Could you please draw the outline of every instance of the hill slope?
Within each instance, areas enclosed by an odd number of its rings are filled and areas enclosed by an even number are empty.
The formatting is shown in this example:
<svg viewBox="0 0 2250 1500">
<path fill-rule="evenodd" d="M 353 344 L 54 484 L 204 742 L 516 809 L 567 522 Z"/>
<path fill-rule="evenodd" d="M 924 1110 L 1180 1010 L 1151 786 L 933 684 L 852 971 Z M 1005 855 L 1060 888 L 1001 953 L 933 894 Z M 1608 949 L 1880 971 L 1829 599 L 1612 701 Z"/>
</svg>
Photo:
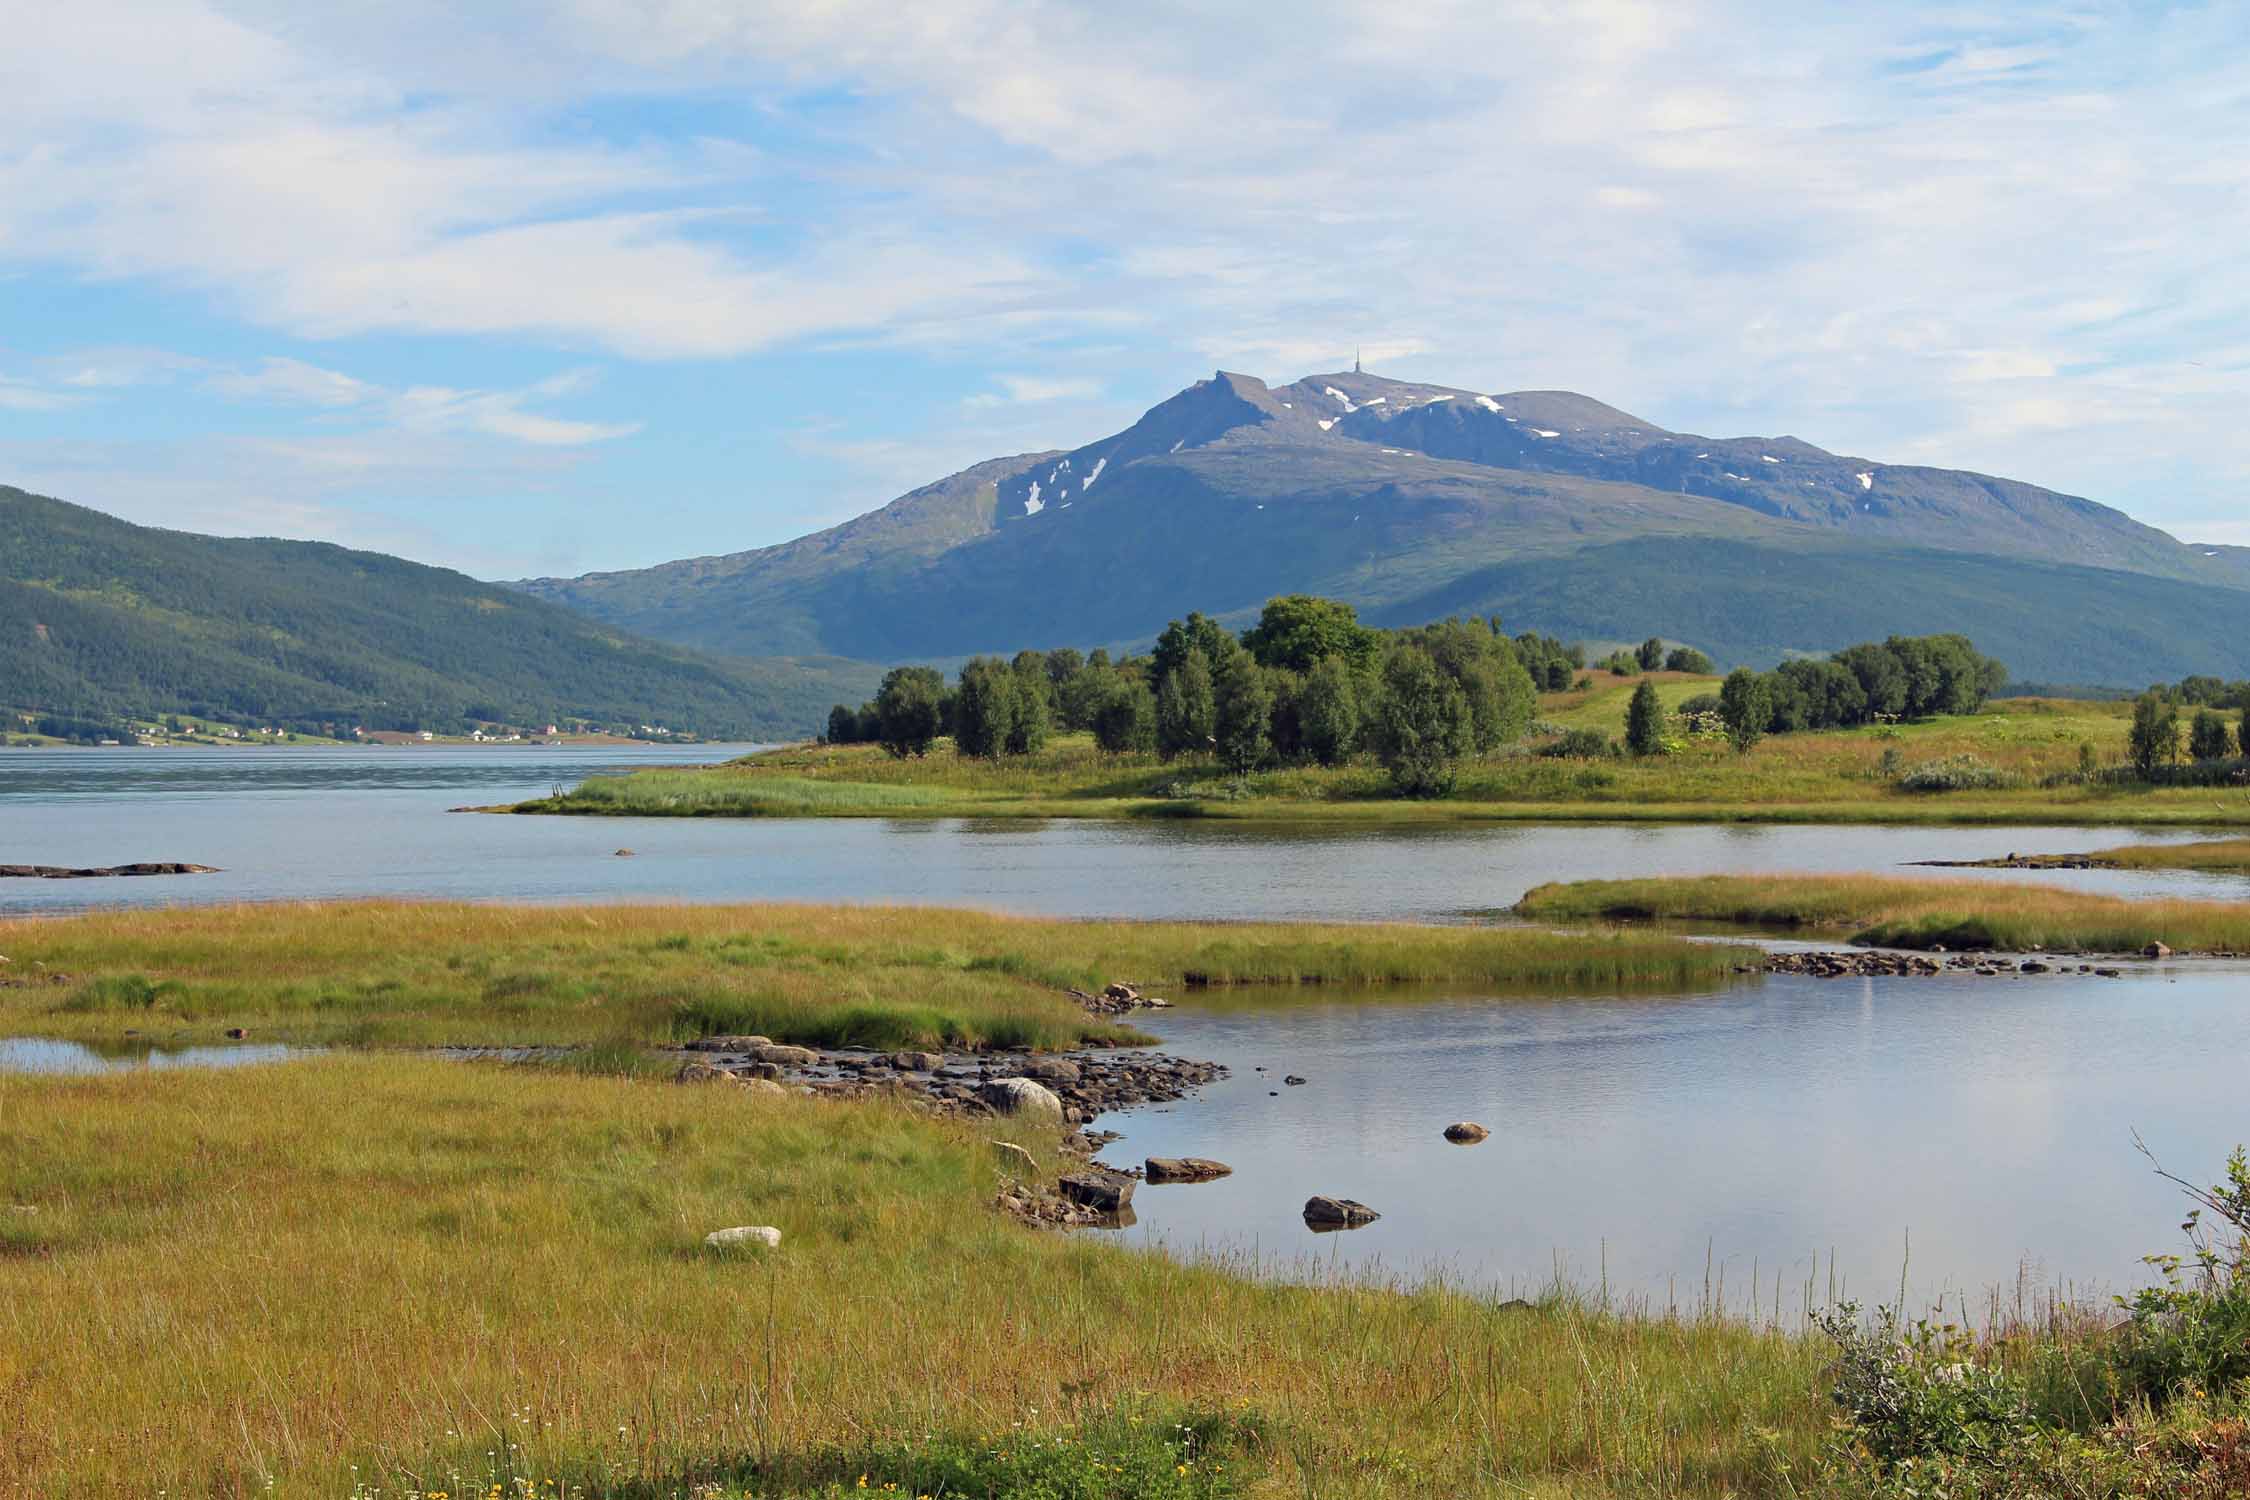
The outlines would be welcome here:
<svg viewBox="0 0 2250 1500">
<path fill-rule="evenodd" d="M 840 527 L 777 547 L 629 572 L 524 582 L 528 592 L 657 637 L 731 653 L 827 651 L 880 661 L 1142 640 L 1187 608 L 1240 616 L 1280 591 L 1308 590 L 1350 599 L 1384 619 L 1497 607 L 1515 626 L 1631 638 L 1656 630 L 1687 638 L 1729 661 L 1764 662 L 1892 631 L 1967 630 L 2027 678 L 2131 683 L 2193 671 L 2250 671 L 2250 642 L 2231 624 L 2250 610 L 2250 552 L 2188 546 L 2107 506 L 2000 478 L 1833 455 L 1793 437 L 1716 439 L 1672 432 L 1571 392 L 1484 394 L 1350 373 L 1314 375 L 1280 388 L 1224 371 L 1155 406 L 1129 429 L 1075 449 L 990 460 Z"/>
<path fill-rule="evenodd" d="M 450 571 L 326 544 L 217 538 L 139 527 L 78 506 L 0 486 L 0 707 L 92 717 L 186 713 L 236 720 L 333 720 L 372 727 L 454 727 L 471 719 L 535 725 L 564 719 L 657 724 L 714 737 L 755 738 L 799 733 L 817 723 L 831 701 L 869 692 L 874 670 L 837 659 L 732 664 L 629 636 L 561 608 Z"/>
</svg>

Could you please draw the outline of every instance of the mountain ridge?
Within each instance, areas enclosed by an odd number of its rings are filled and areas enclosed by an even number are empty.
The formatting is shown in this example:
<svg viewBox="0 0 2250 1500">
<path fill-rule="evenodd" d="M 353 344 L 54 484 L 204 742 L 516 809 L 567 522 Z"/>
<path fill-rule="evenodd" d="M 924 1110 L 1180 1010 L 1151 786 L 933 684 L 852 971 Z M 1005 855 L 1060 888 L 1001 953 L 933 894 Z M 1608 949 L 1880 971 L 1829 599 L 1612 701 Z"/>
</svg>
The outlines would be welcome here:
<svg viewBox="0 0 2250 1500">
<path fill-rule="evenodd" d="M 1736 549 L 1723 574 L 1754 593 L 1758 572 L 1845 571 L 1876 595 L 1933 600 L 1930 570 L 1963 574 L 1942 619 L 1896 619 L 1901 632 L 1980 625 L 2027 676 L 2084 681 L 2066 669 L 2093 659 L 2126 666 L 2048 593 L 2063 585 L 2097 603 L 2130 600 L 2161 615 L 2141 638 L 2161 644 L 2142 676 L 2250 666 L 2245 652 L 2205 618 L 2250 606 L 2250 549 L 2192 546 L 2093 500 L 1994 476 L 1834 454 L 1796 436 L 1716 438 L 1675 431 L 1573 391 L 1485 393 L 1352 371 L 1310 374 L 1281 386 L 1223 369 L 1159 402 L 1128 427 L 1075 447 L 987 460 L 836 527 L 769 548 L 571 579 L 527 579 L 514 586 L 654 637 L 736 654 L 825 651 L 878 662 L 1144 639 L 1187 608 L 1231 615 L 1284 591 L 1330 592 L 1382 617 L 1417 600 L 1467 597 L 1455 583 L 1483 576 L 1509 585 L 1485 600 L 1523 627 L 1592 634 L 1583 617 L 1524 616 L 1534 600 L 1591 596 L 1532 579 L 1631 560 L 1633 593 L 1650 610 L 1692 612 L 1693 576 L 1663 580 L 1647 549 L 1599 550 L 1660 538 L 1716 540 Z M 1707 648 L 1723 658 L 1758 662 L 1844 643 L 1757 622 L 1753 600 Z M 1673 629 L 1653 612 L 1635 630 Z"/>
</svg>

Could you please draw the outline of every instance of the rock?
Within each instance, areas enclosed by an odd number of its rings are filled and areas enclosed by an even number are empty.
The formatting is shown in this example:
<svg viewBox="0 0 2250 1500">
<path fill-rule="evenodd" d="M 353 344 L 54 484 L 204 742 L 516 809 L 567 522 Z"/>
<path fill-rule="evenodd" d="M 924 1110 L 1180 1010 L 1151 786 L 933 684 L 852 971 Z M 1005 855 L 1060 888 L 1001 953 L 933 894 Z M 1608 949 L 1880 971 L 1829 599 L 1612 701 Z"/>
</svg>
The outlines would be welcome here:
<svg viewBox="0 0 2250 1500">
<path fill-rule="evenodd" d="M 1057 1182 L 1057 1188 L 1064 1198 L 1073 1203 L 1103 1214 L 1115 1214 L 1125 1209 L 1132 1199 L 1135 1184 L 1132 1178 L 1099 1173 L 1083 1173 L 1061 1177 Z"/>
<path fill-rule="evenodd" d="M 1321 1195 L 1316 1195 L 1308 1200 L 1303 1209 L 1303 1217 L 1308 1226 L 1316 1228 L 1349 1228 L 1360 1227 L 1373 1222 L 1380 1217 L 1377 1212 L 1354 1200 Z"/>
<path fill-rule="evenodd" d="M 1181 1158 L 1162 1158 L 1150 1157 L 1144 1163 L 1145 1180 L 1152 1184 L 1175 1183 L 1197 1183 L 1211 1181 L 1231 1174 L 1231 1167 L 1212 1159 L 1195 1157 Z"/>
<path fill-rule="evenodd" d="M 1056 1093 L 1037 1082 L 1023 1077 L 988 1081 L 979 1090 L 979 1099 L 997 1114 L 1047 1119 L 1059 1125 L 1063 1120 L 1063 1105 Z"/>
<path fill-rule="evenodd" d="M 756 1095 L 774 1097 L 787 1097 L 788 1091 L 778 1083 L 768 1079 L 736 1076 L 746 1092 Z"/>
<path fill-rule="evenodd" d="M 1119 1001 L 1129 1004 L 1137 1003 L 1140 998 L 1138 991 L 1131 986 L 1120 982 L 1110 982 L 1103 991 L 1103 998 L 1112 1001 Z"/>
<path fill-rule="evenodd" d="M 2050 966 L 2043 962 L 2035 961 L 2026 961 L 2019 966 L 2020 972 L 2027 974 L 2041 974 L 2050 972 Z"/>
<path fill-rule="evenodd" d="M 1306 1078 L 1292 1074 L 1284 1077 L 1283 1081 L 1286 1086 L 1304 1086 L 1307 1082 Z"/>
<path fill-rule="evenodd" d="M 770 1037 L 752 1035 L 705 1037 L 686 1043 L 686 1050 L 734 1053 L 753 1053 L 759 1048 L 772 1045 Z"/>
<path fill-rule="evenodd" d="M 2160 941 L 2155 941 L 2146 946 L 2142 951 L 2142 956 L 2149 959 L 2163 959 L 2172 956 L 2173 950 L 2167 945 Z"/>
<path fill-rule="evenodd" d="M 635 857 L 635 851 L 629 848 L 621 848 L 614 851 L 614 857 L 623 858 Z"/>
<path fill-rule="evenodd" d="M 770 1226 L 737 1226 L 713 1232 L 705 1237 L 705 1245 L 711 1249 L 722 1250 L 755 1248 L 764 1249 L 779 1248 L 782 1234 L 778 1228 Z"/>
<path fill-rule="evenodd" d="M 1481 1142 L 1488 1138 L 1490 1131 L 1480 1124 L 1464 1121 L 1454 1123 L 1444 1128 L 1443 1135 L 1446 1140 L 1458 1144 L 1471 1144 Z"/>
<path fill-rule="evenodd" d="M 942 1066 L 944 1059 L 940 1054 L 922 1051 L 900 1051 L 891 1054 L 889 1061 L 892 1067 L 901 1071 L 933 1072 Z"/>
<path fill-rule="evenodd" d="M 1502 1313 L 1518 1314 L 1537 1312 L 1536 1306 L 1527 1300 L 1520 1298 L 1513 1298 L 1499 1304 L 1495 1310 Z"/>
<path fill-rule="evenodd" d="M 248 1033 L 247 1029 L 242 1027 L 227 1028 L 225 1034 L 228 1039 L 237 1040 L 247 1039 Z"/>
<path fill-rule="evenodd" d="M 820 1054 L 808 1048 L 783 1044 L 768 1043 L 748 1050 L 748 1055 L 758 1062 L 787 1067 L 810 1067 L 820 1062 Z"/>
<path fill-rule="evenodd" d="M 1035 1178 L 1038 1172 L 1037 1159 L 1025 1148 L 1012 1142 L 994 1141 L 990 1145 L 1001 1166 L 1008 1171 Z"/>
<path fill-rule="evenodd" d="M 2099 977 L 2117 978 L 2122 976 L 2122 971 L 2114 967 L 2098 967 L 2093 972 Z"/>
<path fill-rule="evenodd" d="M 699 1061 L 690 1061 L 681 1067 L 675 1075 L 675 1083 L 690 1084 L 733 1083 L 738 1081 L 732 1073 L 713 1064 Z"/>
<path fill-rule="evenodd" d="M 217 868 L 182 862 L 141 862 L 109 867 L 88 867 L 84 868 L 10 864 L 0 866 L 0 878 L 67 879 L 86 879 L 220 873 Z"/>
<path fill-rule="evenodd" d="M 1066 1059 L 1052 1058 L 1041 1058 L 1028 1063 L 1023 1070 L 1023 1076 L 1047 1082 L 1075 1084 L 1081 1081 L 1081 1070 L 1077 1064 Z"/>
</svg>

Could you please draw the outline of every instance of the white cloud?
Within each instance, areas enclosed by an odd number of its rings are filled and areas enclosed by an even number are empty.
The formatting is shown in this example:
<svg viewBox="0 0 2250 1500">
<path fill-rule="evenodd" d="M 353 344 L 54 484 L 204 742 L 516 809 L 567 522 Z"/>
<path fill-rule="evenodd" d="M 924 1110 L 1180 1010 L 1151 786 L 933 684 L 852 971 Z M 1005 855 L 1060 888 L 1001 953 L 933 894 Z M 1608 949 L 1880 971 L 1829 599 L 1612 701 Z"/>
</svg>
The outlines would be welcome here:
<svg viewBox="0 0 2250 1500">
<path fill-rule="evenodd" d="M 355 378 L 290 358 L 268 357 L 254 370 L 230 370 L 214 375 L 207 384 L 214 392 L 233 399 L 338 408 L 362 405 L 380 395 L 379 389 Z"/>
<path fill-rule="evenodd" d="M 1063 400 L 1084 400 L 1098 397 L 1102 388 L 1101 381 L 1088 377 L 1059 377 L 1001 374 L 993 377 L 1002 388 L 1000 393 L 981 393 L 967 398 L 964 404 L 975 407 L 1045 403 Z"/>
</svg>

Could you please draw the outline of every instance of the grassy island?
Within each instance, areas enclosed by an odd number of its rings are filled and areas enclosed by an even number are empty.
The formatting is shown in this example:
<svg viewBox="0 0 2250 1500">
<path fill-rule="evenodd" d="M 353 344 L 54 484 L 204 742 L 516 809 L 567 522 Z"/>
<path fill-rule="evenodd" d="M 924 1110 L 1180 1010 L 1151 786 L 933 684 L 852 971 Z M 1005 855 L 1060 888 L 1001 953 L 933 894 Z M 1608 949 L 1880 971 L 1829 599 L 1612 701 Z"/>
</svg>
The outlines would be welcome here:
<svg viewBox="0 0 2250 1500">
<path fill-rule="evenodd" d="M 1515 911 L 1537 921 L 1647 921 L 1731 924 L 1847 938 L 1852 942 L 1906 948 L 2136 952 L 2156 942 L 2183 953 L 2250 953 L 2250 904 L 2187 900 L 2132 900 L 2039 886 L 1971 880 L 1789 874 L 1772 876 L 1716 876 L 1584 881 L 1540 885 L 1526 894 Z"/>
<path fill-rule="evenodd" d="M 2250 825 L 2250 797 L 2238 788 L 2148 785 L 2084 767 L 2116 768 L 2126 757 L 2130 705 L 2048 699 L 1997 699 L 1975 714 L 1769 736 L 1740 754 L 1716 731 L 1671 735 L 1662 753 L 1559 755 L 1571 731 L 1622 734 L 1632 695 L 1646 681 L 1668 711 L 1717 688 L 1716 678 L 1661 672 L 1630 680 L 1595 676 L 1589 689 L 1543 695 L 1530 738 L 1463 764 L 1446 796 L 1403 798 L 1380 767 L 1367 760 L 1230 774 L 1213 759 L 1102 752 L 1086 734 L 1058 736 L 1035 753 L 996 760 L 964 756 L 942 738 L 923 756 L 894 757 L 873 744 L 791 746 L 704 769 L 666 769 L 595 779 L 560 794 L 499 810 L 531 814 L 690 817 L 1186 817 L 1350 822 L 1555 821 L 1992 824 L 2066 822 L 2159 828 Z"/>
</svg>

